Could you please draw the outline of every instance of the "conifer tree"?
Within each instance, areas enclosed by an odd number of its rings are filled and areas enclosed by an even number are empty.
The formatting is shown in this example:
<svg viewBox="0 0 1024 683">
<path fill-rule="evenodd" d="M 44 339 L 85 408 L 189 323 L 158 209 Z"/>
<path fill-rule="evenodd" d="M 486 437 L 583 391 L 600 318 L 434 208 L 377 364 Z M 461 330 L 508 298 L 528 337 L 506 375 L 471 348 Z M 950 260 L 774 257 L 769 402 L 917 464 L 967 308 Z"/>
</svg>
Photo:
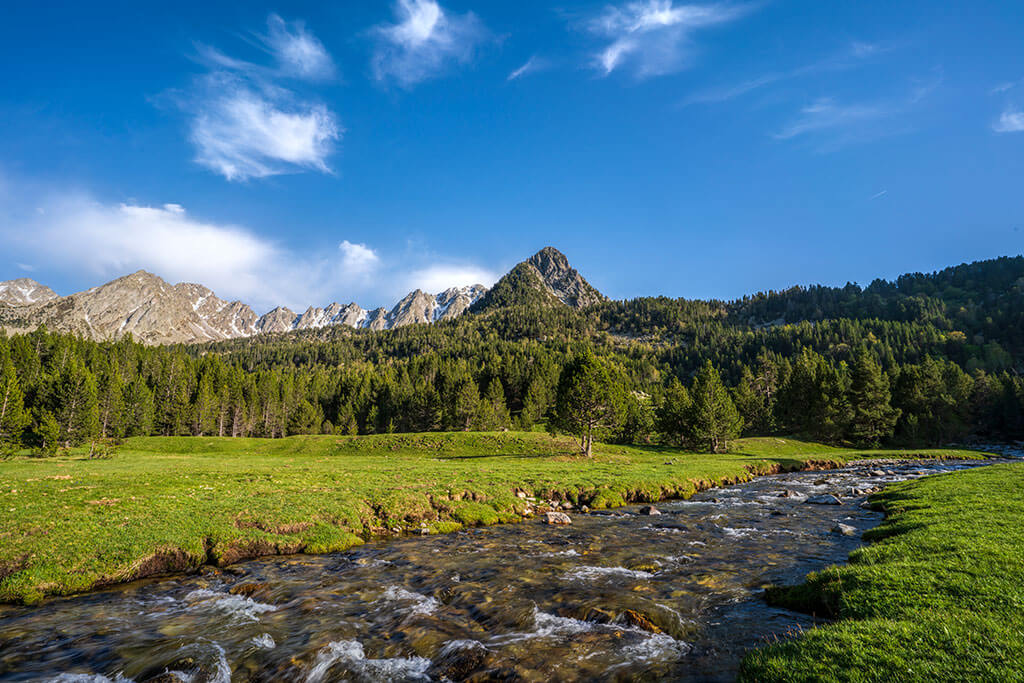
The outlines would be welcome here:
<svg viewBox="0 0 1024 683">
<path fill-rule="evenodd" d="M 557 394 L 554 426 L 575 436 L 580 443 L 581 453 L 588 457 L 592 457 L 592 446 L 596 435 L 616 425 L 621 407 L 621 393 L 613 384 L 606 367 L 588 348 L 564 366 L 559 379 Z"/>
<path fill-rule="evenodd" d="M 709 360 L 698 373 L 690 390 L 691 403 L 689 425 L 693 441 L 701 447 L 706 448 L 714 453 L 727 451 L 729 441 L 739 436 L 742 425 L 742 420 L 725 387 L 718 372 Z"/>
<path fill-rule="evenodd" d="M 13 450 L 20 444 L 22 432 L 27 423 L 24 407 L 24 398 L 14 366 L 6 347 L 0 347 L 0 449 L 7 450 Z"/>
<path fill-rule="evenodd" d="M 850 401 L 852 412 L 849 434 L 852 441 L 860 446 L 875 447 L 883 440 L 891 436 L 901 411 L 890 406 L 891 401 L 889 382 L 886 376 L 882 373 L 880 365 L 864 350 L 855 356 L 851 372 Z"/>
<path fill-rule="evenodd" d="M 86 369 L 77 356 L 70 356 L 59 375 L 54 389 L 51 407 L 60 429 L 60 441 L 67 447 L 84 443 L 98 435 L 99 427 L 99 411 L 96 381 L 94 375 Z"/>
<path fill-rule="evenodd" d="M 110 437 L 119 438 L 124 435 L 125 412 L 126 410 L 121 375 L 114 363 L 105 363 L 101 370 L 98 382 L 98 393 L 100 424 L 100 436 L 104 438 Z"/>
<path fill-rule="evenodd" d="M 664 440 L 668 443 L 675 445 L 683 445 L 688 443 L 691 435 L 690 424 L 692 408 L 692 401 L 688 390 L 676 377 L 672 381 L 666 390 L 656 412 L 656 425 Z"/>
</svg>

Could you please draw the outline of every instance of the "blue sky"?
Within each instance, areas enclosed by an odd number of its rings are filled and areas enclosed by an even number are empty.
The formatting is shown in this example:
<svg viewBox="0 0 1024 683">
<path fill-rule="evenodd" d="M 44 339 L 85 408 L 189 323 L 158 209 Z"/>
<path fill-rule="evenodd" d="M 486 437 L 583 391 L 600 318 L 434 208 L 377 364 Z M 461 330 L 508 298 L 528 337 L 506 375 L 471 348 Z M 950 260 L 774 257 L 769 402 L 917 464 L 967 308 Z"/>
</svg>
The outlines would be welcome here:
<svg viewBox="0 0 1024 683">
<path fill-rule="evenodd" d="M 831 2 L 787 0 L 694 4 L 668 2 L 467 3 L 399 0 L 395 2 L 177 3 L 171 8 L 122 3 L 14 4 L 0 28 L 0 279 L 31 276 L 65 295 L 142 267 L 173 281 L 198 281 L 262 309 L 355 300 L 366 306 L 389 305 L 408 290 L 490 280 L 546 244 L 557 246 L 601 290 L 615 298 L 655 295 L 728 298 L 799 283 L 842 284 L 1021 252 L 1024 223 L 1024 10 L 1018 2 Z"/>
</svg>

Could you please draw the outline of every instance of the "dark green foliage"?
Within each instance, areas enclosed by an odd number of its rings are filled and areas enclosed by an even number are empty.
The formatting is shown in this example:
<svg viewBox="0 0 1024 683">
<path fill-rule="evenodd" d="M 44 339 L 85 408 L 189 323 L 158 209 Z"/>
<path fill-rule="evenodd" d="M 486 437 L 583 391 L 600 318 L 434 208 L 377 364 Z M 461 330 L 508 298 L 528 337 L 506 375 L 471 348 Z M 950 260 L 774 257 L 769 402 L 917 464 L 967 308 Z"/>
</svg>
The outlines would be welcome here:
<svg viewBox="0 0 1024 683">
<path fill-rule="evenodd" d="M 689 431 L 689 440 L 699 449 L 714 453 L 727 451 L 729 441 L 739 436 L 743 422 L 718 373 L 709 360 L 697 375 L 690 390 Z"/>
<path fill-rule="evenodd" d="M 557 388 L 554 426 L 578 438 L 583 455 L 590 457 L 594 440 L 617 426 L 621 415 L 623 400 L 621 390 L 613 381 L 607 367 L 587 348 L 565 365 L 561 373 Z"/>
<path fill-rule="evenodd" d="M 0 377 L 8 356 L 24 403 L 20 430 L 5 425 L 0 440 L 30 448 L 40 446 L 40 415 L 66 416 L 69 372 L 95 388 L 96 423 L 87 409 L 73 439 L 141 435 L 205 435 L 278 437 L 302 432 L 377 433 L 434 430 L 529 429 L 550 419 L 561 369 L 586 346 L 606 366 L 619 393 L 648 395 L 657 409 L 657 434 L 663 441 L 682 444 L 692 436 L 687 396 L 671 385 L 679 377 L 688 385 L 709 360 L 729 388 L 747 435 L 796 434 L 831 443 L 891 441 L 909 445 L 942 444 L 967 438 L 1010 440 L 1024 437 L 1024 258 L 1013 258 L 960 266 L 931 275 L 906 276 L 893 283 L 876 282 L 866 288 L 797 288 L 724 303 L 650 298 L 623 302 L 605 301 L 580 311 L 560 304 L 541 289 L 531 268 L 514 269 L 478 306 L 479 312 L 450 321 L 377 332 L 336 327 L 202 345 L 152 348 L 131 342 L 97 343 L 41 331 L 0 340 Z M 626 420 L 613 438 L 646 440 L 645 414 L 627 402 Z M 876 366 L 854 384 L 855 357 Z"/>
<path fill-rule="evenodd" d="M 851 372 L 849 399 L 851 412 L 849 430 L 850 438 L 855 444 L 863 446 L 875 446 L 892 435 L 901 410 L 892 408 L 888 378 L 882 373 L 880 365 L 866 353 L 862 352 L 855 357 Z"/>
</svg>

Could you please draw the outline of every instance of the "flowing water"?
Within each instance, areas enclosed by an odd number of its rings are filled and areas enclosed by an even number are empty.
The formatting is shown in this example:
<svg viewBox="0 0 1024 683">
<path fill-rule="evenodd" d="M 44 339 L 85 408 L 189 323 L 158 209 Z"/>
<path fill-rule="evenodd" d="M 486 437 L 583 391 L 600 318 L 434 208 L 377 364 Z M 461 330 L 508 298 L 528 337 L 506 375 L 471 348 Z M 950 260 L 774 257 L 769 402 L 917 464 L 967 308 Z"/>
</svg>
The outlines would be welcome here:
<svg viewBox="0 0 1024 683">
<path fill-rule="evenodd" d="M 142 582 L 29 608 L 0 607 L 0 680 L 212 682 L 244 681 L 613 680 L 732 680 L 744 650 L 814 625 L 812 617 L 767 606 L 760 593 L 767 583 L 796 583 L 808 572 L 844 560 L 860 543 L 859 534 L 882 520 L 880 514 L 861 507 L 863 490 L 895 481 L 977 465 L 947 462 L 855 466 L 842 470 L 778 475 L 657 505 L 661 515 L 641 515 L 638 505 L 602 514 L 574 514 L 572 527 L 553 527 L 534 521 L 431 537 L 373 543 L 345 553 L 260 560 L 190 576 Z M 832 493 L 842 498 L 840 505 L 807 503 L 805 497 Z M 833 531 L 838 522 L 855 527 L 852 537 Z"/>
</svg>

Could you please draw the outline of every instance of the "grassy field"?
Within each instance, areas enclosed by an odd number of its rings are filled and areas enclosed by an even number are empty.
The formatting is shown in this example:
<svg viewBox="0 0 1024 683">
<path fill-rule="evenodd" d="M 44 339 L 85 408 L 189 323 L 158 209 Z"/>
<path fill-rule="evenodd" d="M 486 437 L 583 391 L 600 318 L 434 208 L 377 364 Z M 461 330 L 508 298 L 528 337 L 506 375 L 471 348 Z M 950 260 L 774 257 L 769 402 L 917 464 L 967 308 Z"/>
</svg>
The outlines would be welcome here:
<svg viewBox="0 0 1024 683">
<path fill-rule="evenodd" d="M 668 449 L 598 445 L 593 460 L 577 458 L 571 441 L 539 433 L 438 433 L 357 437 L 310 436 L 273 440 L 188 437 L 131 439 L 110 459 L 91 460 L 76 454 L 46 459 L 17 458 L 0 463 L 0 601 L 33 603 L 48 595 L 67 594 L 147 576 L 195 569 L 207 563 L 221 565 L 258 556 L 299 552 L 319 553 L 343 550 L 374 536 L 408 532 L 445 532 L 464 526 L 519 520 L 526 503 L 515 495 L 519 489 L 542 498 L 568 499 L 595 509 L 689 495 L 697 490 L 783 469 L 835 464 L 858 458 L 909 455 L 898 451 L 855 451 L 774 438 L 740 440 L 730 455 L 694 455 Z M 913 452 L 914 456 L 969 456 L 977 454 L 952 451 Z"/>
<path fill-rule="evenodd" d="M 743 664 L 742 681 L 1024 681 L 1024 464 L 1010 464 L 922 479 L 889 488 L 874 499 L 887 510 L 887 521 L 864 536 L 874 543 L 851 554 L 850 564 L 810 575 L 805 585 L 771 590 L 770 602 L 840 619 L 835 623 L 807 631 L 801 637 L 750 653 Z"/>
</svg>

